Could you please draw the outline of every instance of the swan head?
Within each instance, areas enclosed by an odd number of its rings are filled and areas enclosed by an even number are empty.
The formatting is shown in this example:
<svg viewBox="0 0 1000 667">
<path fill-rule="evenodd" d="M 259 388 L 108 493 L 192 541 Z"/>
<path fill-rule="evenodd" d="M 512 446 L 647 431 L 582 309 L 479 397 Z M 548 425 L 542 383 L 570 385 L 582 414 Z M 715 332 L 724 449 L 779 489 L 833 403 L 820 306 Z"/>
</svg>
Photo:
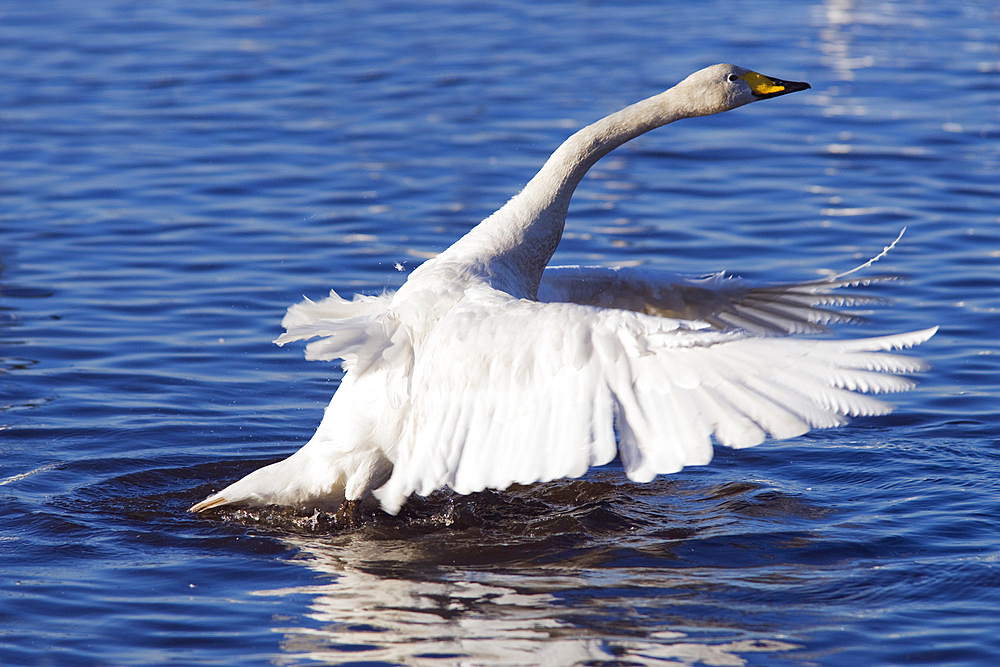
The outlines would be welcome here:
<svg viewBox="0 0 1000 667">
<path fill-rule="evenodd" d="M 729 110 L 760 100 L 767 99 L 810 88 L 809 83 L 783 80 L 730 64 L 718 64 L 699 70 L 688 77 L 676 87 L 684 89 L 686 97 L 697 105 L 691 109 L 693 115 L 707 115 Z"/>
</svg>

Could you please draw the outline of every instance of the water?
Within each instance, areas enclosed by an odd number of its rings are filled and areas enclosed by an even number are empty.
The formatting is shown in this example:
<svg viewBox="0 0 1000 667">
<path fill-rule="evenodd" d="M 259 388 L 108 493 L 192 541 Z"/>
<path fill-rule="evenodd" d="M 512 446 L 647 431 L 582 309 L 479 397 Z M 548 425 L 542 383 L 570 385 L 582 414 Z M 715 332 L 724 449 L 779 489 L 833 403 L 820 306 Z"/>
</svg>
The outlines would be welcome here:
<svg viewBox="0 0 1000 667">
<path fill-rule="evenodd" d="M 996 664 L 1000 659 L 1000 499 L 997 338 L 1000 275 L 1000 17 L 995 3 L 798 2 L 700 3 L 504 2 L 464 9 L 449 3 L 138 3 L 98 2 L 0 3 L 0 369 L 0 662 L 7 664 L 848 664 Z M 368 513 L 353 527 L 327 515 L 300 521 L 279 512 L 185 513 L 188 506 L 222 484 L 291 452 L 310 435 L 341 376 L 336 368 L 271 345 L 285 307 L 305 295 L 390 289 L 514 193 L 572 129 L 664 88 L 695 69 L 717 61 L 735 61 L 777 76 L 809 80 L 814 90 L 720 116 L 683 122 L 643 137 L 601 161 L 577 193 L 558 263 L 650 264 L 695 273 L 724 269 L 765 280 L 805 278 L 857 264 L 909 229 L 882 267 L 910 279 L 877 288 L 895 304 L 875 312 L 864 334 L 943 326 L 919 354 L 935 365 L 893 415 L 742 451 L 719 450 L 712 464 L 636 486 L 613 464 L 584 478 L 465 497 L 440 494 L 411 503 L 397 519 Z"/>
</svg>

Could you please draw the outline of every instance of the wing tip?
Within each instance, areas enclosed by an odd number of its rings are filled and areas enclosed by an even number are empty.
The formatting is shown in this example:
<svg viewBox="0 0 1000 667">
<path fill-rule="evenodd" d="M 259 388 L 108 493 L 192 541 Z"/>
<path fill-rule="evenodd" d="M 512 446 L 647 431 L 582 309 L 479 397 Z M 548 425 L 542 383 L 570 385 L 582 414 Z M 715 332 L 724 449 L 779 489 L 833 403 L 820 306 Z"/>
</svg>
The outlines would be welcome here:
<svg viewBox="0 0 1000 667">
<path fill-rule="evenodd" d="M 195 513 L 199 513 L 221 506 L 229 504 L 229 500 L 219 494 L 214 494 L 188 508 L 188 512 Z"/>
</svg>

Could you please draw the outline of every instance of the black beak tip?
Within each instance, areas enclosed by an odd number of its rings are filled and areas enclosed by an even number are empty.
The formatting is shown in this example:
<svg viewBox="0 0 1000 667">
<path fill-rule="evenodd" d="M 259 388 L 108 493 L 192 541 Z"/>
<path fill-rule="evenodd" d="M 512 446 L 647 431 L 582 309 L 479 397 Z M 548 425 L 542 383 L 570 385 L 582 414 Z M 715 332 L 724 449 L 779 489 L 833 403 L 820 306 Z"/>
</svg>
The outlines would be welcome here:
<svg viewBox="0 0 1000 667">
<path fill-rule="evenodd" d="M 806 82 L 786 81 L 778 79 L 772 79 L 774 84 L 781 87 L 779 91 L 759 94 L 754 92 L 754 95 L 760 99 L 763 99 L 780 96 L 799 91 L 806 90 L 812 87 Z"/>
</svg>

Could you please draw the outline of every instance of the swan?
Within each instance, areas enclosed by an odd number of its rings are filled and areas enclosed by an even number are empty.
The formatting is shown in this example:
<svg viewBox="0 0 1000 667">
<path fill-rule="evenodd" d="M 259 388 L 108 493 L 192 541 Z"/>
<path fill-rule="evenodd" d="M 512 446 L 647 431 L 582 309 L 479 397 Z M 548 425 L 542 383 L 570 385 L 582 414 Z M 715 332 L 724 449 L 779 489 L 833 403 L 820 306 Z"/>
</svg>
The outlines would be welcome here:
<svg viewBox="0 0 1000 667">
<path fill-rule="evenodd" d="M 630 106 L 576 132 L 555 151 L 523 190 L 445 251 L 416 268 L 397 292 L 341 298 L 334 290 L 322 301 L 305 300 L 288 308 L 277 345 L 311 338 L 304 355 L 311 360 L 343 360 L 345 374 L 312 438 L 290 457 L 254 471 L 190 508 L 194 513 L 225 505 L 286 505 L 308 513 L 374 497 L 384 511 L 395 515 L 410 496 L 448 487 L 460 494 L 580 475 L 619 456 L 627 477 L 637 482 L 711 461 L 714 442 L 728 447 L 747 447 L 845 423 L 848 416 L 885 414 L 890 407 L 869 395 L 911 389 L 909 375 L 925 368 L 918 360 L 891 352 L 927 341 L 937 329 L 851 340 L 813 339 L 787 335 L 825 331 L 826 325 L 853 320 L 836 308 L 869 302 L 862 297 L 833 291 L 870 283 L 848 273 L 809 282 L 759 286 L 720 274 L 691 279 L 636 268 L 546 267 L 562 235 L 571 195 L 590 167 L 614 148 L 650 130 L 681 119 L 709 115 L 809 88 L 808 83 L 780 80 L 727 63 L 701 69 L 668 90 Z"/>
</svg>

